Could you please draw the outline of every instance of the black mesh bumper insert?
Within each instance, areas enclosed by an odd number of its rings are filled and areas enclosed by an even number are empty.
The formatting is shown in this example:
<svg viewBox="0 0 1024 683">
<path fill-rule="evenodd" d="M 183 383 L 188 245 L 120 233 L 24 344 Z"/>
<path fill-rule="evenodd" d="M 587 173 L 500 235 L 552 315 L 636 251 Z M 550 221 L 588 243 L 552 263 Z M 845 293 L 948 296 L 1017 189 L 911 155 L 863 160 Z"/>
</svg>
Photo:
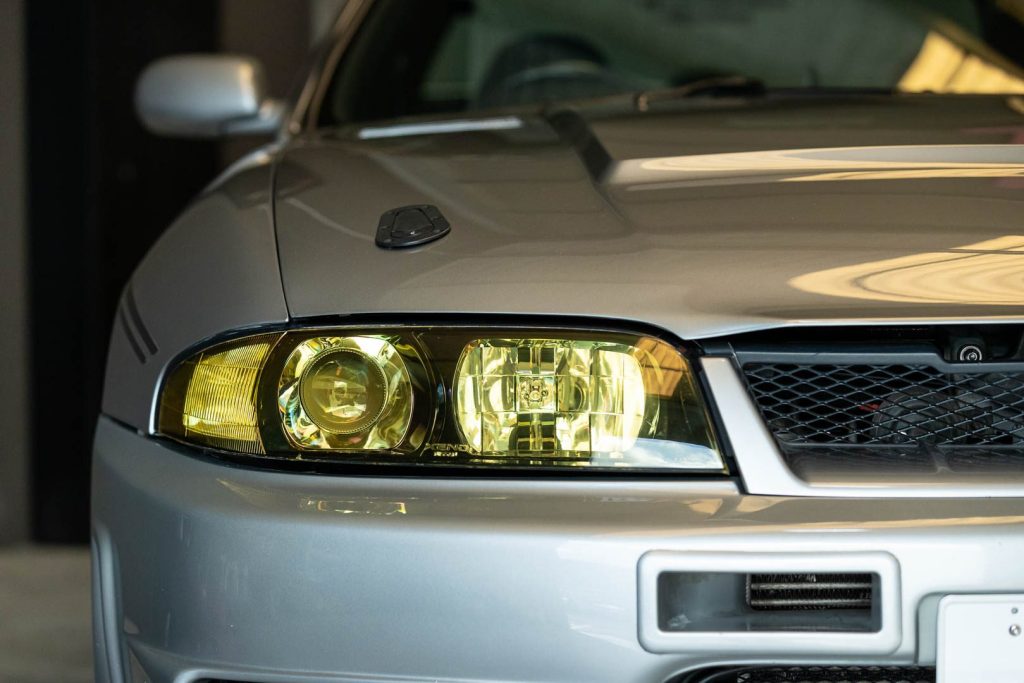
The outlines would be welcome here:
<svg viewBox="0 0 1024 683">
<path fill-rule="evenodd" d="M 851 666 L 845 667 L 814 666 L 810 667 L 776 667 L 752 668 L 748 667 L 693 674 L 680 680 L 678 683 L 935 683 L 936 679 L 935 669 L 931 667 L 907 667 Z"/>
<path fill-rule="evenodd" d="M 856 667 L 809 667 L 807 668 L 781 668 L 756 670 L 738 674 L 735 683 L 935 683 L 935 669 L 926 668 Z"/>
</svg>

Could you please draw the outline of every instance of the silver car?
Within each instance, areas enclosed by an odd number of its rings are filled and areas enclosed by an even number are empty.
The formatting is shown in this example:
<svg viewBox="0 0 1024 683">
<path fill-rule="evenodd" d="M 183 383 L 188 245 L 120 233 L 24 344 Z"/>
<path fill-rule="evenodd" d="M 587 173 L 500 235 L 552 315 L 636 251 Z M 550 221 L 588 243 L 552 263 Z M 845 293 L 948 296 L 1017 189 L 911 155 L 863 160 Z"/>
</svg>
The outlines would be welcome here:
<svg viewBox="0 0 1024 683">
<path fill-rule="evenodd" d="M 349 0 L 294 100 L 267 100 L 258 63 L 244 57 L 189 55 L 156 62 L 140 77 L 136 107 L 153 132 L 187 137 L 271 132 L 275 141 L 238 161 L 191 203 L 140 264 L 123 294 L 111 343 L 92 474 L 96 678 L 103 683 L 287 683 L 453 681 L 636 683 L 896 682 L 1001 683 L 1024 681 L 1024 11 L 1019 1 L 636 0 Z"/>
</svg>

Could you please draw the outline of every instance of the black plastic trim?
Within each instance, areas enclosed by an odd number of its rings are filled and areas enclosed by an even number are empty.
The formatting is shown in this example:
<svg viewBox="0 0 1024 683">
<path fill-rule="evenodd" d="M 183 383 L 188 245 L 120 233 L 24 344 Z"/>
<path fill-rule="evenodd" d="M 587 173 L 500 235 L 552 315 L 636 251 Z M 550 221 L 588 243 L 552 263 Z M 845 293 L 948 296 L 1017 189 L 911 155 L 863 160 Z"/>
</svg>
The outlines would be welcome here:
<svg viewBox="0 0 1024 683">
<path fill-rule="evenodd" d="M 466 479 L 502 481 L 559 480 L 563 481 L 590 480 L 619 481 L 697 481 L 731 483 L 739 489 L 739 479 L 732 474 L 694 470 L 652 469 L 633 469 L 626 471 L 601 470 L 597 469 L 533 468 L 522 466 L 506 469 L 496 467 L 392 464 L 381 463 L 367 464 L 298 460 L 260 456 L 254 456 L 202 447 L 162 435 L 145 435 L 182 455 L 206 462 L 228 466 L 249 471 L 269 471 L 287 473 L 366 478 L 429 479 Z"/>
<path fill-rule="evenodd" d="M 154 355 L 158 352 L 158 347 L 148 329 L 144 323 L 138 310 L 131 284 L 129 284 L 125 292 L 125 304 L 128 314 L 132 321 L 137 332 L 148 350 L 150 355 Z"/>
<path fill-rule="evenodd" d="M 124 305 L 118 311 L 118 318 L 124 334 L 134 354 L 141 364 L 145 364 L 147 358 L 135 337 L 128 322 L 127 316 L 125 312 Z"/>
<path fill-rule="evenodd" d="M 671 679 L 670 683 L 759 683 L 837 682 L 847 681 L 888 683 L 900 683 L 904 681 L 932 683 L 936 680 L 936 667 L 923 666 L 862 665 L 852 666 L 813 665 L 783 666 L 777 665 L 714 667 L 686 673 L 679 677 Z"/>
<path fill-rule="evenodd" d="M 876 351 L 838 351 L 774 349 L 752 350 L 740 349 L 735 352 L 741 367 L 751 363 L 807 365 L 925 365 L 947 374 L 985 374 L 1005 372 L 1021 372 L 1024 368 L 1024 362 L 1019 361 L 1005 362 L 976 362 L 950 363 L 933 351 L 911 347 L 903 350 L 881 348 Z"/>
<path fill-rule="evenodd" d="M 398 207 L 382 214 L 378 225 L 375 242 L 378 247 L 387 250 L 407 249 L 423 245 L 440 239 L 450 233 L 451 225 L 436 206 L 424 204 Z M 400 225 L 402 219 L 407 216 L 418 224 L 414 226 Z"/>
</svg>

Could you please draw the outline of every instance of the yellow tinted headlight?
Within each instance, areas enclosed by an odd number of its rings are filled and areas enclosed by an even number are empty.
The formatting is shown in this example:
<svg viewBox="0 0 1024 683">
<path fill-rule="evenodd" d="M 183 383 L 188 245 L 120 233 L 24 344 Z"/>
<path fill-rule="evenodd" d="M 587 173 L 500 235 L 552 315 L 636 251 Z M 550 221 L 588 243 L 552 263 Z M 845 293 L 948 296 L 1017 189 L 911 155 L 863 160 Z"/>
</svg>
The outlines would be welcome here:
<svg viewBox="0 0 1024 683">
<path fill-rule="evenodd" d="M 398 329 L 322 329 L 246 338 L 215 346 L 187 360 L 171 372 L 162 395 L 159 430 L 166 435 L 213 448 L 269 458 L 406 465 L 676 469 L 721 472 L 725 470 L 702 397 L 686 358 L 677 347 L 653 337 L 601 332 L 513 330 L 406 326 Z"/>
<path fill-rule="evenodd" d="M 216 448 L 250 454 L 264 454 L 256 410 L 258 381 L 265 359 L 277 337 L 265 336 L 247 340 L 242 344 L 221 345 L 199 354 L 180 365 L 164 392 L 160 421 L 161 430 L 185 440 Z"/>
<path fill-rule="evenodd" d="M 297 448 L 321 450 L 371 450 L 396 448 L 405 436 L 410 424 L 414 399 L 409 372 L 399 352 L 386 338 L 378 336 L 323 336 L 301 341 L 287 358 L 279 382 L 277 400 L 286 437 Z"/>
<path fill-rule="evenodd" d="M 471 341 L 463 352 L 455 376 L 456 417 L 467 445 L 476 453 L 494 455 L 609 452 L 621 453 L 633 447 L 639 434 L 646 411 L 644 384 L 640 364 L 634 354 L 638 349 L 619 344 L 541 339 L 508 340 L 488 339 Z"/>
</svg>

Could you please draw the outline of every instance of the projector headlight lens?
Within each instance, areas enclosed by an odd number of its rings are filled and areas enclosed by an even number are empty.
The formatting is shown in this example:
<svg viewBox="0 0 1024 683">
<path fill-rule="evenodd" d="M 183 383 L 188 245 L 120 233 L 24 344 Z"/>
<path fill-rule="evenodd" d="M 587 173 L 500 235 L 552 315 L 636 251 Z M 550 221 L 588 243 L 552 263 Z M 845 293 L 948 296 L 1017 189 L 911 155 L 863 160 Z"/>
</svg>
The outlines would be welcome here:
<svg viewBox="0 0 1024 683">
<path fill-rule="evenodd" d="M 336 350 L 322 354 L 312 361 L 299 382 L 300 404 L 312 422 L 326 432 L 340 434 L 349 434 L 362 431 L 377 422 L 383 411 L 388 397 L 387 383 L 381 368 L 374 360 L 359 352 L 348 350 Z"/>
<path fill-rule="evenodd" d="M 398 350 L 385 336 L 323 336 L 301 341 L 287 357 L 280 377 L 277 400 L 286 438 L 297 448 L 324 450 L 392 449 L 400 444 L 410 425 L 414 400 L 409 371 Z"/>
<path fill-rule="evenodd" d="M 561 467 L 667 469 L 721 472 L 726 470 L 688 360 L 676 347 L 656 338 L 619 333 L 477 328 L 404 327 L 393 329 L 329 329 L 244 338 L 208 349 L 181 363 L 170 375 L 162 394 L 159 429 L 164 435 L 212 448 L 275 459 L 312 459 L 356 463 L 493 467 Z"/>
</svg>

